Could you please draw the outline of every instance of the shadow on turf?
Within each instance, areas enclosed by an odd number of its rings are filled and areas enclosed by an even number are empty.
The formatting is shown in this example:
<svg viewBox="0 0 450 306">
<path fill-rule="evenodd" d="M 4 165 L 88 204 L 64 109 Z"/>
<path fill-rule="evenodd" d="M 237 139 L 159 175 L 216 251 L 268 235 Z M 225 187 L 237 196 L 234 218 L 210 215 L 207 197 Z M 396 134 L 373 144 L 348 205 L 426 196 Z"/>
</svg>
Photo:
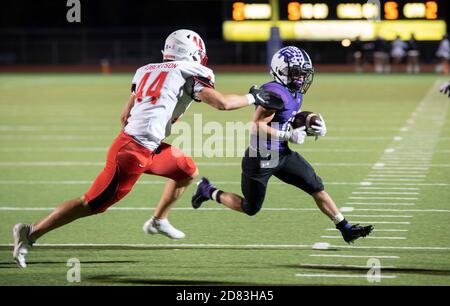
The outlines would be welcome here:
<svg viewBox="0 0 450 306">
<path fill-rule="evenodd" d="M 86 278 L 90 281 L 113 284 L 145 285 L 258 285 L 253 283 L 231 282 L 218 281 L 198 280 L 193 280 L 171 279 L 153 279 L 135 278 L 131 278 L 124 275 L 119 275 L 112 274 L 108 275 L 100 275 Z"/>
<path fill-rule="evenodd" d="M 124 263 L 128 263 L 132 264 L 137 262 L 139 261 L 121 260 L 104 260 L 102 261 L 83 261 L 80 263 L 85 264 L 109 264 Z M 36 261 L 32 261 L 27 264 L 31 267 L 34 265 L 40 264 L 51 265 L 66 265 L 68 261 L 39 261 L 41 262 Z M 15 262 L 11 261 L 12 262 L 0 262 L 0 269 L 17 268 L 17 264 Z"/>
<path fill-rule="evenodd" d="M 382 271 L 387 272 L 393 272 L 411 274 L 437 275 L 450 276 L 450 270 L 434 269 L 407 268 L 382 268 Z M 347 272 L 359 272 L 363 271 L 367 272 L 369 269 L 369 267 L 344 267 L 322 266 L 321 267 L 310 265 L 312 266 L 306 265 L 283 265 L 278 267 L 289 268 L 295 268 L 306 269 L 334 271 Z"/>
</svg>

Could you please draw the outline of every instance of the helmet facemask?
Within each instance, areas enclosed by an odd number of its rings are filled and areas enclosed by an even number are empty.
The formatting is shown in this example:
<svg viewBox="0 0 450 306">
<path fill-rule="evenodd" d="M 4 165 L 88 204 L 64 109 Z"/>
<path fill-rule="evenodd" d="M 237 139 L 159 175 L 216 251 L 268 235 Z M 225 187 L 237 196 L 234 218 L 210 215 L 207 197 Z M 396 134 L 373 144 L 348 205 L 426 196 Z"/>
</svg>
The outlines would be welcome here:
<svg viewBox="0 0 450 306">
<path fill-rule="evenodd" d="M 295 65 L 290 67 L 288 62 L 288 82 L 287 87 L 292 91 L 299 91 L 303 94 L 305 94 L 309 88 L 313 81 L 314 71 L 313 67 L 302 69 L 299 65 Z"/>
<path fill-rule="evenodd" d="M 300 91 L 300 93 L 305 94 L 311 85 L 313 81 L 314 71 L 313 67 L 306 68 L 302 69 L 299 65 L 290 66 L 289 61 L 286 68 L 282 70 L 277 73 L 273 71 L 272 73 L 278 81 L 286 87 L 292 92 L 296 92 Z M 281 80 L 285 79 L 286 81 Z"/>
</svg>

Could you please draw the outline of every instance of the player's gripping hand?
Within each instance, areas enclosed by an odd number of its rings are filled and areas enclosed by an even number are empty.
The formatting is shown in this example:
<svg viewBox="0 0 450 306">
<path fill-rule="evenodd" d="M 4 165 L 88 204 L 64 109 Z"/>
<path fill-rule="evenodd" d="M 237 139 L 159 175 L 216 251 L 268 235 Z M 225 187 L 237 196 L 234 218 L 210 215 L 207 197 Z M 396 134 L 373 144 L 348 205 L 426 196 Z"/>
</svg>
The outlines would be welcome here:
<svg viewBox="0 0 450 306">
<path fill-rule="evenodd" d="M 287 141 L 292 142 L 290 143 L 300 144 L 304 143 L 307 134 L 305 130 L 306 128 L 305 126 L 301 126 L 301 127 L 287 131 L 280 131 L 282 130 L 277 131 L 277 136 L 280 140 Z"/>
<path fill-rule="evenodd" d="M 440 90 L 440 92 L 444 94 L 444 95 L 448 95 L 450 98 L 450 82 L 448 81 L 441 85 Z"/>
<path fill-rule="evenodd" d="M 320 120 L 315 121 L 315 124 L 311 126 L 311 128 L 315 136 L 325 136 L 327 132 L 327 130 L 325 122 L 322 116 L 319 113 L 320 119 Z"/>
<path fill-rule="evenodd" d="M 305 127 L 303 126 L 292 130 L 291 132 L 291 136 L 289 137 L 289 141 L 293 143 L 300 144 L 304 143 L 305 141 L 306 136 Z"/>
<path fill-rule="evenodd" d="M 300 144 L 304 143 L 305 139 L 307 135 L 305 130 L 305 126 L 304 126 L 297 128 L 290 131 L 290 134 L 289 141 L 296 144 Z"/>
<path fill-rule="evenodd" d="M 255 101 L 254 103 L 255 105 L 259 105 L 267 109 L 278 110 L 284 110 L 284 104 L 280 96 L 272 92 L 267 91 L 263 89 L 259 89 L 256 85 L 254 85 L 249 89 L 249 94 L 252 95 Z"/>
</svg>

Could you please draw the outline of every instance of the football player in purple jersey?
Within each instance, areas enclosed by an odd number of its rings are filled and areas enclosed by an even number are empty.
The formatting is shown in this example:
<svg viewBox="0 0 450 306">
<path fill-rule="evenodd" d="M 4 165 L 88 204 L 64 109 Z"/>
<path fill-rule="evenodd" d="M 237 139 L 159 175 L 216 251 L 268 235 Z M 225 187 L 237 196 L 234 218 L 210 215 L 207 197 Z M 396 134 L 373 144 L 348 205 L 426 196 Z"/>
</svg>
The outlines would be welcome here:
<svg viewBox="0 0 450 306">
<path fill-rule="evenodd" d="M 303 97 L 313 82 L 314 70 L 310 57 L 304 50 L 293 46 L 288 46 L 277 51 L 274 55 L 271 62 L 271 73 L 275 80 L 260 86 L 265 90 L 280 96 L 284 103 L 284 110 L 271 110 L 257 105 L 253 117 L 254 126 L 249 146 L 246 151 L 242 161 L 241 187 L 243 196 L 221 190 L 210 183 L 204 176 L 198 183 L 197 189 L 192 198 L 192 205 L 196 210 L 206 201 L 211 199 L 229 208 L 246 214 L 250 216 L 255 215 L 261 208 L 263 204 L 269 179 L 273 175 L 286 183 L 294 186 L 310 194 L 321 211 L 333 221 L 346 242 L 350 243 L 361 237 L 368 236 L 373 229 L 373 225 L 363 226 L 349 224 L 325 189 L 321 179 L 316 173 L 311 165 L 298 153 L 289 148 L 288 143 L 302 144 L 306 138 L 305 126 L 290 130 L 290 124 L 301 108 Z M 327 132 L 325 122 L 322 118 L 312 126 L 315 136 L 325 136 Z"/>
</svg>

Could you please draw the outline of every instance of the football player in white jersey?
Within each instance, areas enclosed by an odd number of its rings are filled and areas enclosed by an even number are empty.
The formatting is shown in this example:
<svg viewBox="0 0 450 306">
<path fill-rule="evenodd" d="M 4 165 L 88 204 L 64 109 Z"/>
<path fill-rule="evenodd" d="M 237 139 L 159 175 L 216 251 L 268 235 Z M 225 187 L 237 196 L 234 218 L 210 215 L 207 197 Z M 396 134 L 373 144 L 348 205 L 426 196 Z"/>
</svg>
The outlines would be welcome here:
<svg viewBox="0 0 450 306">
<path fill-rule="evenodd" d="M 13 227 L 14 248 L 13 257 L 20 267 L 26 267 L 25 256 L 35 241 L 48 232 L 80 218 L 103 212 L 109 207 L 124 197 L 143 173 L 167 177 L 168 181 L 153 216 L 143 225 L 144 232 L 151 234 L 163 234 L 174 239 L 184 238 L 184 233 L 174 228 L 167 219 L 171 207 L 198 174 L 197 168 L 194 161 L 180 150 L 162 141 L 170 134 L 172 124 L 186 111 L 193 100 L 202 101 L 219 110 L 229 110 L 242 108 L 251 104 L 262 105 L 266 108 L 282 109 L 283 105 L 281 99 L 273 94 L 252 86 L 248 95 L 224 95 L 214 89 L 214 72 L 205 66 L 207 59 L 205 45 L 199 34 L 189 30 L 177 30 L 169 35 L 165 42 L 163 53 L 163 63 L 149 64 L 138 69 L 132 81 L 131 94 L 121 114 L 122 130 L 110 146 L 107 156 L 106 164 L 89 189 L 83 196 L 64 202 L 41 221 L 31 225 L 19 223 Z"/>
</svg>

